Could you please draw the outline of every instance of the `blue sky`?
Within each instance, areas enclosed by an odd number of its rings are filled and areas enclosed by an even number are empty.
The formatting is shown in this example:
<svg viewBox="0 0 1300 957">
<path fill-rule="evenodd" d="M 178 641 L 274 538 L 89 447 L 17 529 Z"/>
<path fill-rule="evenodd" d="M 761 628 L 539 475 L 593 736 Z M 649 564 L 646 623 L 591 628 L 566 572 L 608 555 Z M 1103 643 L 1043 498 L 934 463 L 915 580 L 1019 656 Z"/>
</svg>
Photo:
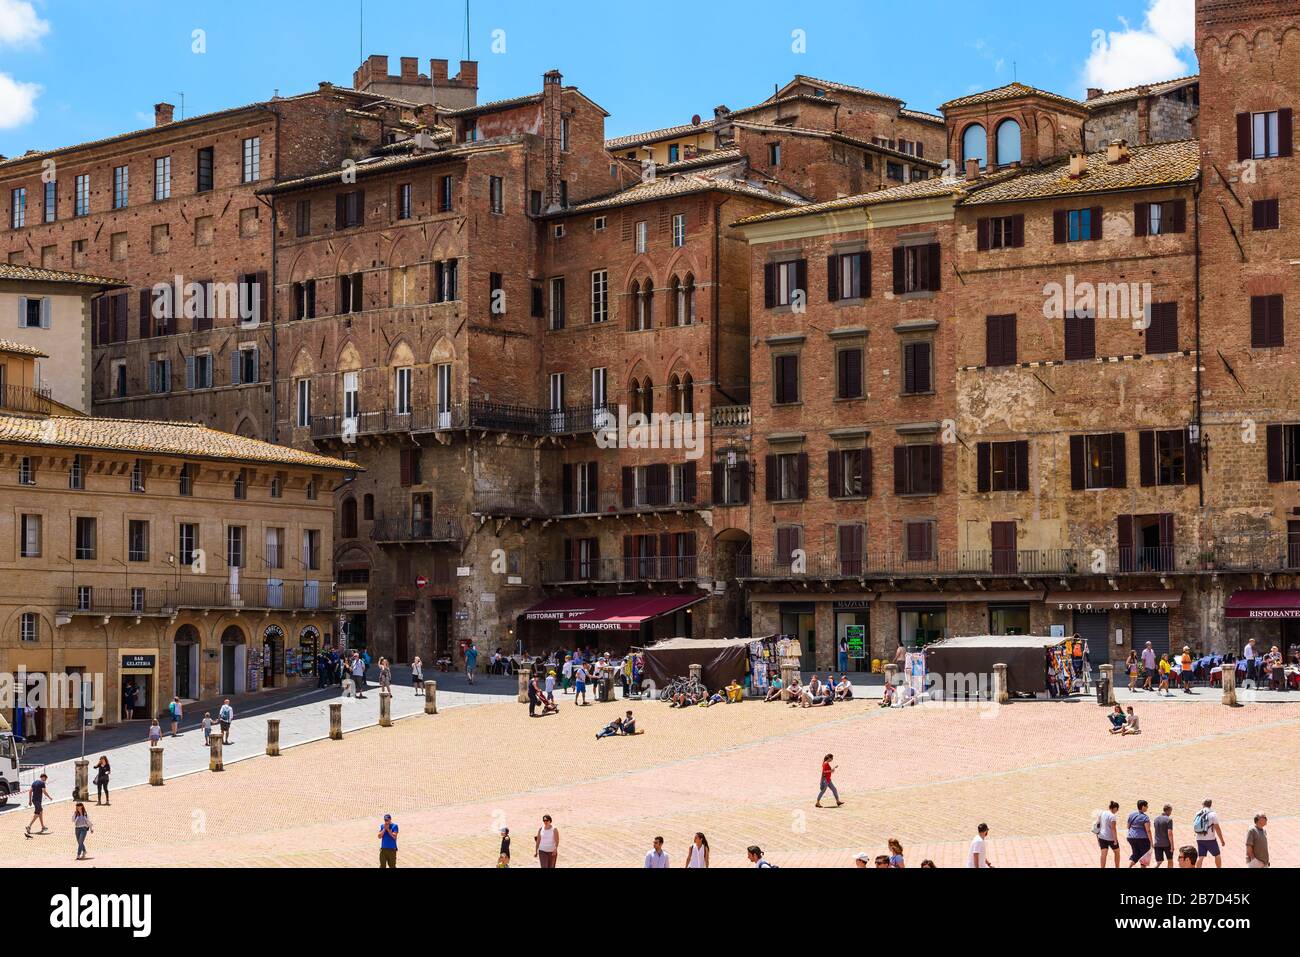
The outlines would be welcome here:
<svg viewBox="0 0 1300 957">
<path fill-rule="evenodd" d="M 948 98 L 1018 80 L 1078 97 L 1090 85 L 1113 88 L 1195 72 L 1190 44 L 1193 0 L 1094 0 L 1083 3 L 967 0 L 842 0 L 832 3 L 749 0 L 739 3 L 668 0 L 604 3 L 563 0 L 471 0 L 470 44 L 480 67 L 480 101 L 540 90 L 540 74 L 554 66 L 609 112 L 608 136 L 682 123 L 721 104 L 736 108 L 757 102 L 797 72 L 852 83 L 904 98 L 910 107 L 930 111 Z M 93 139 L 152 124 L 153 103 L 184 99 L 187 116 L 314 88 L 322 79 L 349 85 L 361 49 L 357 0 L 0 0 L 0 153 L 8 156 Z M 454 64 L 465 52 L 465 0 L 365 0 L 364 51 L 390 55 L 393 72 L 401 55 L 447 58 Z M 195 30 L 203 30 L 207 52 L 193 52 Z"/>
</svg>

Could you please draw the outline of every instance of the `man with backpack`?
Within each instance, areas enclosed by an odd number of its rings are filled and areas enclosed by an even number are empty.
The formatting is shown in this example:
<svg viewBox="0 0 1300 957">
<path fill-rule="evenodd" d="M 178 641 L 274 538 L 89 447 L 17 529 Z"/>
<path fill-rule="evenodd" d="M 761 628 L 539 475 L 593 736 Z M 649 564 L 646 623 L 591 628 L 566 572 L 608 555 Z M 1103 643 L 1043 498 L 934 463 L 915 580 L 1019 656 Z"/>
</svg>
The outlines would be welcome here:
<svg viewBox="0 0 1300 957">
<path fill-rule="evenodd" d="M 1114 867 L 1120 868 L 1120 846 L 1118 842 L 1116 830 L 1117 824 L 1116 812 L 1121 808 L 1117 801 L 1110 801 L 1107 810 L 1100 811 L 1095 817 L 1092 830 L 1097 839 L 1100 850 L 1100 868 L 1106 869 L 1108 853 L 1113 855 Z"/>
<path fill-rule="evenodd" d="M 771 869 L 777 867 L 763 859 L 763 853 L 760 847 L 756 845 L 748 846 L 747 853 L 747 857 L 753 867 L 761 869 Z"/>
<path fill-rule="evenodd" d="M 1207 798 L 1194 817 L 1192 827 L 1196 837 L 1198 854 L 1196 865 L 1198 869 L 1202 867 L 1206 855 L 1214 857 L 1216 869 L 1222 867 L 1221 845 L 1225 842 L 1217 813 L 1212 810 L 1212 800 Z"/>
</svg>

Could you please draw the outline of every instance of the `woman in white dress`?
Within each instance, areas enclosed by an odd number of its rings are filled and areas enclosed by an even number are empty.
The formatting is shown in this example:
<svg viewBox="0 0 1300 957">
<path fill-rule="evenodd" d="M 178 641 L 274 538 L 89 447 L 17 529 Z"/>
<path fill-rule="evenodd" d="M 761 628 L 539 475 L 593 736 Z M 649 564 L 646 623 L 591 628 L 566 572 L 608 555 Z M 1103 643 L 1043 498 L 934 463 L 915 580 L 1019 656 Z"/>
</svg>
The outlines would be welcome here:
<svg viewBox="0 0 1300 957">
<path fill-rule="evenodd" d="M 686 868 L 709 868 L 709 846 L 705 835 L 701 832 L 697 832 L 689 849 L 686 859 Z"/>
</svg>

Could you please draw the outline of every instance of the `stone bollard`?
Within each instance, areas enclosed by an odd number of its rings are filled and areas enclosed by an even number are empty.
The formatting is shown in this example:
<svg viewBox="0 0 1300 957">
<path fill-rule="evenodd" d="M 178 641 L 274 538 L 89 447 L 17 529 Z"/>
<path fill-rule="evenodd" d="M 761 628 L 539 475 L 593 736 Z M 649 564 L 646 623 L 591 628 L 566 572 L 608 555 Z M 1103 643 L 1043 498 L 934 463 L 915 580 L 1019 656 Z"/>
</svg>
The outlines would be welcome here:
<svg viewBox="0 0 1300 957">
<path fill-rule="evenodd" d="M 341 740 L 343 736 L 341 721 L 341 713 L 342 707 L 341 703 L 331 703 L 329 706 L 329 738 L 332 740 Z"/>
<path fill-rule="evenodd" d="M 531 666 L 520 666 L 518 673 L 518 690 L 517 701 L 520 703 L 528 703 L 528 693 L 529 683 L 531 679 Z"/>
<path fill-rule="evenodd" d="M 886 685 L 897 685 L 898 665 L 890 663 L 884 666 L 883 671 Z"/>
<path fill-rule="evenodd" d="M 162 786 L 164 782 L 163 779 L 163 748 L 156 746 L 150 746 L 150 759 L 149 782 L 151 786 Z"/>
<path fill-rule="evenodd" d="M 788 702 L 791 696 L 790 689 L 791 684 L 798 671 L 797 667 L 793 665 L 782 665 L 780 671 L 782 683 L 781 702 Z"/>
<path fill-rule="evenodd" d="M 424 714 L 437 714 L 437 684 L 435 680 L 424 681 L 425 699 Z"/>
<path fill-rule="evenodd" d="M 210 755 L 210 771 L 216 772 L 223 771 L 224 767 L 223 760 L 223 739 L 219 733 L 214 733 L 209 737 Z"/>
<path fill-rule="evenodd" d="M 1106 691 L 1105 700 L 1102 704 L 1107 707 L 1113 707 L 1116 703 L 1114 684 L 1114 665 L 1107 663 L 1099 665 L 1100 679 L 1104 684 Z"/>
<path fill-rule="evenodd" d="M 280 756 L 280 719 L 268 719 L 267 726 L 267 737 L 266 754 L 269 756 Z"/>
<path fill-rule="evenodd" d="M 1222 692 L 1221 703 L 1226 706 L 1233 707 L 1239 706 L 1236 690 L 1236 670 L 1235 663 L 1224 662 L 1221 670 Z"/>
<path fill-rule="evenodd" d="M 1010 700 L 1007 675 L 1007 665 L 1003 663 L 994 663 L 993 668 L 993 677 L 992 698 L 998 704 L 1007 704 Z"/>
<path fill-rule="evenodd" d="M 76 760 L 75 768 L 74 801 L 89 801 L 88 786 L 88 772 L 89 762 L 85 758 Z"/>
<path fill-rule="evenodd" d="M 699 664 L 692 664 L 688 666 L 688 671 L 690 679 L 698 684 L 703 685 L 703 667 Z"/>
<path fill-rule="evenodd" d="M 392 727 L 391 708 L 392 696 L 391 692 L 381 692 L 379 699 L 379 727 Z"/>
</svg>

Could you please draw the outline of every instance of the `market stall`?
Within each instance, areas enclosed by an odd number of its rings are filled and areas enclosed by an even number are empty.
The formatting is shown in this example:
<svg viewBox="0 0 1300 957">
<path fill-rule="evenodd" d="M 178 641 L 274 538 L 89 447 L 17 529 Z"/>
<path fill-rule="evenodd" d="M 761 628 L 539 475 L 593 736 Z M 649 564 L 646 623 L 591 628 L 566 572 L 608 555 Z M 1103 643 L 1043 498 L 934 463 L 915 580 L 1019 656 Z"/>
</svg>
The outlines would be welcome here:
<svg viewBox="0 0 1300 957">
<path fill-rule="evenodd" d="M 749 670 L 750 647 L 748 639 L 726 639 L 704 640 L 677 638 L 659 642 L 642 649 L 645 663 L 644 677 L 659 687 L 665 687 L 674 679 L 688 675 L 690 666 L 697 663 L 703 670 L 702 681 L 708 689 L 720 689 L 733 680 L 742 681 Z"/>
<path fill-rule="evenodd" d="M 992 676 L 994 663 L 1007 665 L 1008 692 L 1013 695 L 1047 693 L 1054 685 L 1058 694 L 1074 687 L 1073 665 L 1066 646 L 1070 639 L 1059 637 L 1024 635 L 1020 636 L 979 636 L 957 637 L 930 644 L 925 649 L 925 669 L 930 681 L 940 688 L 968 687 L 967 676 Z"/>
</svg>

